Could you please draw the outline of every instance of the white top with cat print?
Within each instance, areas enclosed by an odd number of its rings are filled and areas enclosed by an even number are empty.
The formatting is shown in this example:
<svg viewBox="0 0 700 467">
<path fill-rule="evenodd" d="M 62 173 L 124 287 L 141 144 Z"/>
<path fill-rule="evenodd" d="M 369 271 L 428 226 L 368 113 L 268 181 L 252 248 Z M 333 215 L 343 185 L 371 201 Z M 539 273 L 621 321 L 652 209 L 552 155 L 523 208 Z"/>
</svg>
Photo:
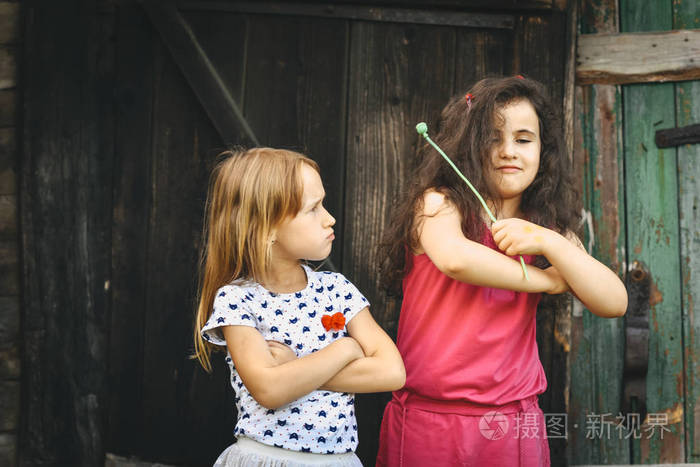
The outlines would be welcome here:
<svg viewBox="0 0 700 467">
<path fill-rule="evenodd" d="M 326 331 L 322 323 L 323 315 L 331 316 L 339 312 L 344 315 L 346 326 L 358 312 L 369 305 L 365 297 L 341 273 L 317 272 L 304 265 L 308 284 L 303 290 L 293 293 L 274 293 L 253 282 L 231 284 L 220 288 L 216 295 L 211 316 L 202 330 L 202 337 L 213 344 L 226 346 L 220 327 L 231 325 L 243 325 L 257 328 L 265 340 L 273 340 L 287 344 L 300 357 L 319 350 L 339 338 L 347 335 L 346 329 Z M 354 410 L 354 394 L 318 390 L 275 410 L 265 408 L 255 401 L 243 383 L 228 352 L 226 359 L 230 369 L 232 385 L 236 394 L 235 400 L 238 416 L 234 435 L 245 436 L 266 444 L 296 451 L 334 454 L 355 451 L 358 442 L 357 425 Z"/>
</svg>

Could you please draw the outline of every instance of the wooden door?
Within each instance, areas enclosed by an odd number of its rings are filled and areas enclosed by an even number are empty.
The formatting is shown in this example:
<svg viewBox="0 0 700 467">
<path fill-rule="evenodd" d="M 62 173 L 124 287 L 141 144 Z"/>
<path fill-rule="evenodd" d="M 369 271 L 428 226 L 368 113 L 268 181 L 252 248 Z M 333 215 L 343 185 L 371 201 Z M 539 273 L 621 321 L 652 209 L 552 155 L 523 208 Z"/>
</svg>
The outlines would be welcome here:
<svg viewBox="0 0 700 467">
<path fill-rule="evenodd" d="M 398 305 L 379 290 L 376 246 L 394 197 L 411 176 L 416 145 L 420 143 L 413 126 L 421 120 L 433 124 L 447 99 L 487 74 L 527 74 L 548 84 L 555 99 L 561 103 L 564 79 L 564 15 L 557 1 L 478 1 L 412 2 L 409 10 L 377 5 L 369 9 L 347 1 L 344 7 L 312 3 L 105 1 L 74 0 L 59 7 L 48 4 L 32 5 L 28 16 L 28 90 L 23 178 L 25 272 L 26 368 L 25 400 L 31 416 L 26 419 L 21 450 L 25 464 L 96 464 L 105 452 L 171 464 L 208 465 L 231 442 L 235 419 L 233 396 L 223 358 L 215 358 L 213 375 L 207 375 L 190 359 L 203 208 L 208 175 L 218 153 L 230 144 L 256 144 L 297 149 L 318 161 L 328 196 L 328 208 L 338 221 L 332 263 L 368 296 L 374 316 L 391 334 L 395 332 Z M 538 319 L 539 351 L 551 385 L 541 401 L 544 411 L 565 412 L 566 343 L 554 337 L 560 314 L 542 313 Z M 374 463 L 382 412 L 387 394 L 356 397 L 360 442 L 358 454 L 366 466 Z M 553 457 L 563 462 L 565 440 L 551 440 Z M 92 335 L 89 359 L 74 339 Z M 70 119 L 54 119 L 61 109 L 76 108 Z M 70 289 L 60 287 L 67 270 L 74 274 Z M 92 219 L 86 229 L 64 219 Z M 76 126 L 84 137 L 66 140 Z M 68 82 L 72 94 L 54 93 Z M 84 361 L 79 372 L 69 362 Z M 57 164 L 56 147 L 65 162 Z M 59 375 L 55 389 L 48 382 Z"/>
<path fill-rule="evenodd" d="M 686 126 L 699 121 L 700 82 L 693 81 L 681 83 L 661 83 L 581 86 L 578 90 L 579 123 L 577 165 L 583 168 L 586 217 L 586 243 L 592 253 L 626 278 L 632 306 L 626 320 L 601 320 L 580 309 L 574 312 L 572 338 L 572 378 L 570 424 L 573 428 L 570 445 L 570 460 L 576 464 L 678 463 L 700 461 L 700 404 L 698 322 L 694 304 L 700 294 L 697 277 L 700 257 L 699 226 L 697 207 L 700 190 L 697 163 L 700 145 L 658 148 L 655 141 L 655 130 Z M 697 28 L 698 2 L 655 2 L 605 1 L 598 4 L 582 2 L 581 31 L 585 33 L 656 31 Z M 642 380 L 645 397 L 635 402 L 637 408 L 624 408 L 624 393 L 630 384 L 624 356 L 635 352 L 630 317 L 638 305 L 649 312 L 646 374 Z M 641 281 L 649 281 L 646 296 L 639 302 L 635 291 Z M 641 410 L 641 401 L 646 405 L 646 415 Z"/>
</svg>

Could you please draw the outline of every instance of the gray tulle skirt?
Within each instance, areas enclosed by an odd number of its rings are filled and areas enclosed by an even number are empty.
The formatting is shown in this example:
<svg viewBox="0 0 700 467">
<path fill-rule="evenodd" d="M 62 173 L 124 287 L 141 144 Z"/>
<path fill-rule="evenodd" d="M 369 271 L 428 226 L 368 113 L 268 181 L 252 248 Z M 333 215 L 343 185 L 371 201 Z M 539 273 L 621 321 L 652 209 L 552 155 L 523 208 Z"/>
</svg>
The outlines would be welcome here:
<svg viewBox="0 0 700 467">
<path fill-rule="evenodd" d="M 245 437 L 239 437 L 237 442 L 224 450 L 215 462 L 214 467 L 307 467 L 316 466 L 363 467 L 355 453 L 331 454 L 322 454 L 293 451 L 267 445 Z"/>
</svg>

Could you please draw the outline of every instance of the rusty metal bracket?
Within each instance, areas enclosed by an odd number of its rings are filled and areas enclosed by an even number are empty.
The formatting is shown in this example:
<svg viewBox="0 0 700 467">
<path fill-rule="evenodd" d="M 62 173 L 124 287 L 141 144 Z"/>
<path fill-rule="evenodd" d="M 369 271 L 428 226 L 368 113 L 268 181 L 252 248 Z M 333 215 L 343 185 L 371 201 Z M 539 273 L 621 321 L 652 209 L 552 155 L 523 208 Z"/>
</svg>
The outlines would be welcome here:
<svg viewBox="0 0 700 467">
<path fill-rule="evenodd" d="M 673 147 L 688 144 L 700 143 L 700 124 L 695 124 L 682 127 L 660 130 L 655 132 L 655 141 L 658 148 L 662 148 Z"/>
<path fill-rule="evenodd" d="M 625 318 L 625 347 L 622 409 L 624 413 L 638 413 L 643 421 L 646 415 L 646 379 L 649 356 L 649 332 L 650 294 L 651 276 L 647 267 L 641 262 L 635 261 L 628 273 L 625 281 L 628 294 L 628 306 Z"/>
</svg>

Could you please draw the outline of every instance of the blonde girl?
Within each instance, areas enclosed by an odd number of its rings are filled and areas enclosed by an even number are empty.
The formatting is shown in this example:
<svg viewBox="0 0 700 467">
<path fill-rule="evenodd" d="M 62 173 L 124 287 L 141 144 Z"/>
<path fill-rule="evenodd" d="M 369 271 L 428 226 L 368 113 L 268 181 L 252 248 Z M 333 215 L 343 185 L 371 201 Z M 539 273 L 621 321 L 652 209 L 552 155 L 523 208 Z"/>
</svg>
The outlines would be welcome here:
<svg viewBox="0 0 700 467">
<path fill-rule="evenodd" d="M 205 369 L 210 370 L 211 349 L 225 346 L 238 417 L 234 433 L 238 441 L 219 455 L 216 465 L 234 466 L 245 465 L 303 466 L 310 465 L 361 465 L 354 452 L 358 444 L 357 425 L 354 410 L 354 393 L 396 390 L 404 384 L 405 375 L 402 360 L 392 341 L 373 319 L 364 296 L 339 273 L 313 271 L 303 261 L 325 259 L 331 251 L 335 219 L 323 207 L 324 191 L 317 164 L 311 159 L 292 151 L 267 148 L 257 148 L 244 151 L 229 152 L 213 171 L 208 198 L 205 227 L 206 245 L 195 331 L 196 355 Z"/>
</svg>

